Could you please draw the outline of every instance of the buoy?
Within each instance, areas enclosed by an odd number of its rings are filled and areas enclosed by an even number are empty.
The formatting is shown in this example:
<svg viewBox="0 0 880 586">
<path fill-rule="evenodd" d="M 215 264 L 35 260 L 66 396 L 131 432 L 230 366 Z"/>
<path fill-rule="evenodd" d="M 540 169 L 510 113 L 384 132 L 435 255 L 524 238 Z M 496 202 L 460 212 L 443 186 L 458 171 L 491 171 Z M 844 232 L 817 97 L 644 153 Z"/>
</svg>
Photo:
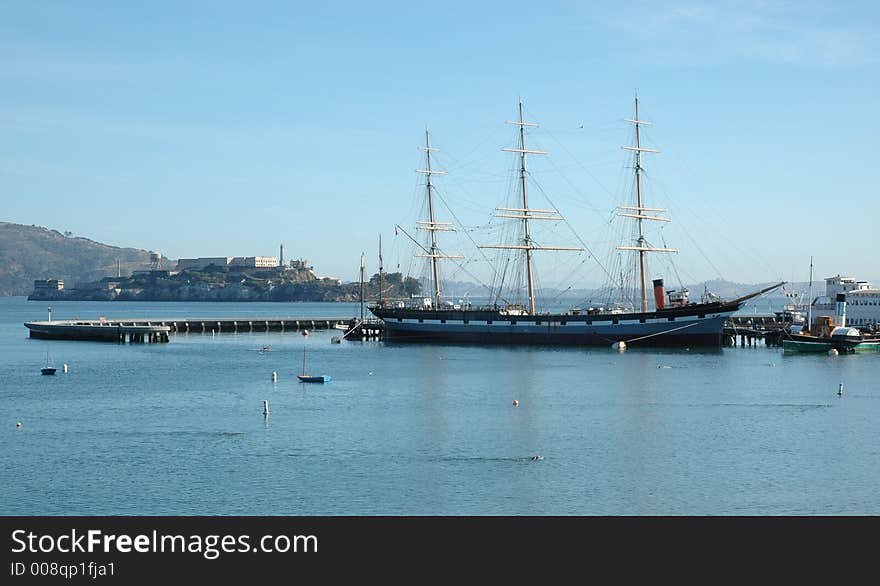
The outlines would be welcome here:
<svg viewBox="0 0 880 586">
<path fill-rule="evenodd" d="M 621 342 L 616 342 L 612 345 L 612 349 L 614 349 L 620 352 L 624 351 L 627 347 L 625 342 L 623 341 L 619 341 Z"/>
<path fill-rule="evenodd" d="M 839 355 L 838 349 L 832 348 L 828 351 L 828 355 L 831 356 L 835 356 Z"/>
<path fill-rule="evenodd" d="M 839 383 L 838 392 L 838 396 L 842 396 L 843 390 L 843 382 Z"/>
<path fill-rule="evenodd" d="M 16 428 L 20 428 L 19 429 L 23 426 L 22 425 L 20 421 L 16 423 Z"/>
<path fill-rule="evenodd" d="M 268 415 L 270 414 L 268 400 L 264 400 L 263 403 L 264 407 L 263 412 L 264 415 Z"/>
<path fill-rule="evenodd" d="M 68 373 L 69 369 L 68 364 L 66 363 L 64 364 L 63 365 L 63 371 L 64 373 Z"/>
<path fill-rule="evenodd" d="M 341 339 L 339 337 L 335 336 L 331 338 L 331 343 L 337 344 L 341 343 Z"/>
<path fill-rule="evenodd" d="M 278 372 L 274 371 L 272 373 L 272 380 L 273 382 L 277 382 L 277 373 Z"/>
<path fill-rule="evenodd" d="M 519 403 L 518 400 L 514 399 L 512 404 L 514 405 L 512 406 L 518 406 Z"/>
<path fill-rule="evenodd" d="M 303 336 L 308 336 L 309 334 L 308 330 L 303 330 L 302 333 Z"/>
</svg>

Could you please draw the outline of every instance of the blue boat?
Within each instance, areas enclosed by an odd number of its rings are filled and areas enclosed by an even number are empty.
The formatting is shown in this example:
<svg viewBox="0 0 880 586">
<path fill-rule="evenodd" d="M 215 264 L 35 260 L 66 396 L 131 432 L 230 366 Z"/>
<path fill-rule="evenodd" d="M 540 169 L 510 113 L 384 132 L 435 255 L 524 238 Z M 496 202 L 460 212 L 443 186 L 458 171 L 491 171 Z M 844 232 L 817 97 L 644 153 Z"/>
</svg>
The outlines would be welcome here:
<svg viewBox="0 0 880 586">
<path fill-rule="evenodd" d="M 300 381 L 306 383 L 323 383 L 331 381 L 331 377 L 327 375 L 297 375 Z"/>
<path fill-rule="evenodd" d="M 331 377 L 327 375 L 310 375 L 306 374 L 306 349 L 304 345 L 303 356 L 303 370 L 302 374 L 296 376 L 301 382 L 306 383 L 325 383 L 330 381 Z"/>
<path fill-rule="evenodd" d="M 50 365 L 49 357 L 49 353 L 47 351 L 46 356 L 46 366 L 41 369 L 41 375 L 54 375 L 57 369 Z"/>
</svg>

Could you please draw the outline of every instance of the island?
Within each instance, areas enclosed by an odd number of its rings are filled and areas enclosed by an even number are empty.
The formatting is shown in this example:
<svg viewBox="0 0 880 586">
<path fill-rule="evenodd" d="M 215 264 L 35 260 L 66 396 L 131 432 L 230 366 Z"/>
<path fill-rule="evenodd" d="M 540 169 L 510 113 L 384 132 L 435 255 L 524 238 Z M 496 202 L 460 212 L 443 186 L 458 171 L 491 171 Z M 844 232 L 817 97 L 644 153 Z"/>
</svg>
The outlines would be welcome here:
<svg viewBox="0 0 880 586">
<path fill-rule="evenodd" d="M 98 301 L 235 301 L 244 302 L 267 301 L 357 301 L 361 299 L 361 282 L 344 283 L 339 279 L 315 276 L 312 266 L 304 260 L 292 260 L 286 265 L 279 264 L 274 257 L 218 257 L 194 259 L 180 259 L 173 271 L 154 266 L 147 270 L 134 271 L 129 277 L 107 277 L 66 288 L 62 279 L 39 279 L 34 281 L 34 289 L 27 299 L 47 301 L 81 300 Z M 364 300 L 377 299 L 381 280 L 382 298 L 408 298 L 421 292 L 419 280 L 398 273 L 374 274 L 363 285 Z"/>
</svg>

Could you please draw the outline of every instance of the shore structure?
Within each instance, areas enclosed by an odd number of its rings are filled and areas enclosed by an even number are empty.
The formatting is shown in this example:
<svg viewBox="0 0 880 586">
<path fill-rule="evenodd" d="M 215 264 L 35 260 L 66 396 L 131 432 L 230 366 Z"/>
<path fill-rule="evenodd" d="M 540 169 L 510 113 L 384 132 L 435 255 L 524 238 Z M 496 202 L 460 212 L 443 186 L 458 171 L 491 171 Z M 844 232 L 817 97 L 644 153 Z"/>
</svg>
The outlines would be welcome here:
<svg viewBox="0 0 880 586">
<path fill-rule="evenodd" d="M 95 320 L 51 320 L 24 322 L 31 338 L 68 340 L 105 341 L 121 343 L 169 342 L 171 334 L 201 333 L 276 332 L 297 332 L 333 328 L 344 329 L 351 339 L 369 336 L 375 337 L 377 332 L 353 318 L 326 317 L 316 318 L 292 318 L 239 317 L 235 318 L 190 318 L 109 320 L 102 318 Z"/>
<path fill-rule="evenodd" d="M 880 289 L 871 286 L 870 282 L 839 275 L 825 278 L 826 286 L 825 295 L 816 297 L 811 304 L 811 312 L 813 320 L 835 316 L 837 295 L 842 294 L 846 297 L 847 325 L 861 329 L 876 330 L 880 325 Z M 809 326 L 814 328 L 815 321 Z"/>
</svg>

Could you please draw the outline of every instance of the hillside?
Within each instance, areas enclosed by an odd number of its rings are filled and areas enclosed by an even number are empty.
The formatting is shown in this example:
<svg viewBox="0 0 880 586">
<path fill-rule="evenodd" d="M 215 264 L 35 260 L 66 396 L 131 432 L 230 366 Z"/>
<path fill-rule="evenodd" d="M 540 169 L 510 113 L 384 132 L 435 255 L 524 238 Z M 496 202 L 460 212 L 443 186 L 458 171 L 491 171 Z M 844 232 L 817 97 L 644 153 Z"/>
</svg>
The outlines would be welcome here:
<svg viewBox="0 0 880 586">
<path fill-rule="evenodd" d="M 27 295 L 32 292 L 34 279 L 59 278 L 71 285 L 80 282 L 99 280 L 103 277 L 116 275 L 118 260 L 122 275 L 149 268 L 149 251 L 130 248 L 122 248 L 111 246 L 80 237 L 75 237 L 42 227 L 0 222 L 0 296 Z"/>
</svg>

